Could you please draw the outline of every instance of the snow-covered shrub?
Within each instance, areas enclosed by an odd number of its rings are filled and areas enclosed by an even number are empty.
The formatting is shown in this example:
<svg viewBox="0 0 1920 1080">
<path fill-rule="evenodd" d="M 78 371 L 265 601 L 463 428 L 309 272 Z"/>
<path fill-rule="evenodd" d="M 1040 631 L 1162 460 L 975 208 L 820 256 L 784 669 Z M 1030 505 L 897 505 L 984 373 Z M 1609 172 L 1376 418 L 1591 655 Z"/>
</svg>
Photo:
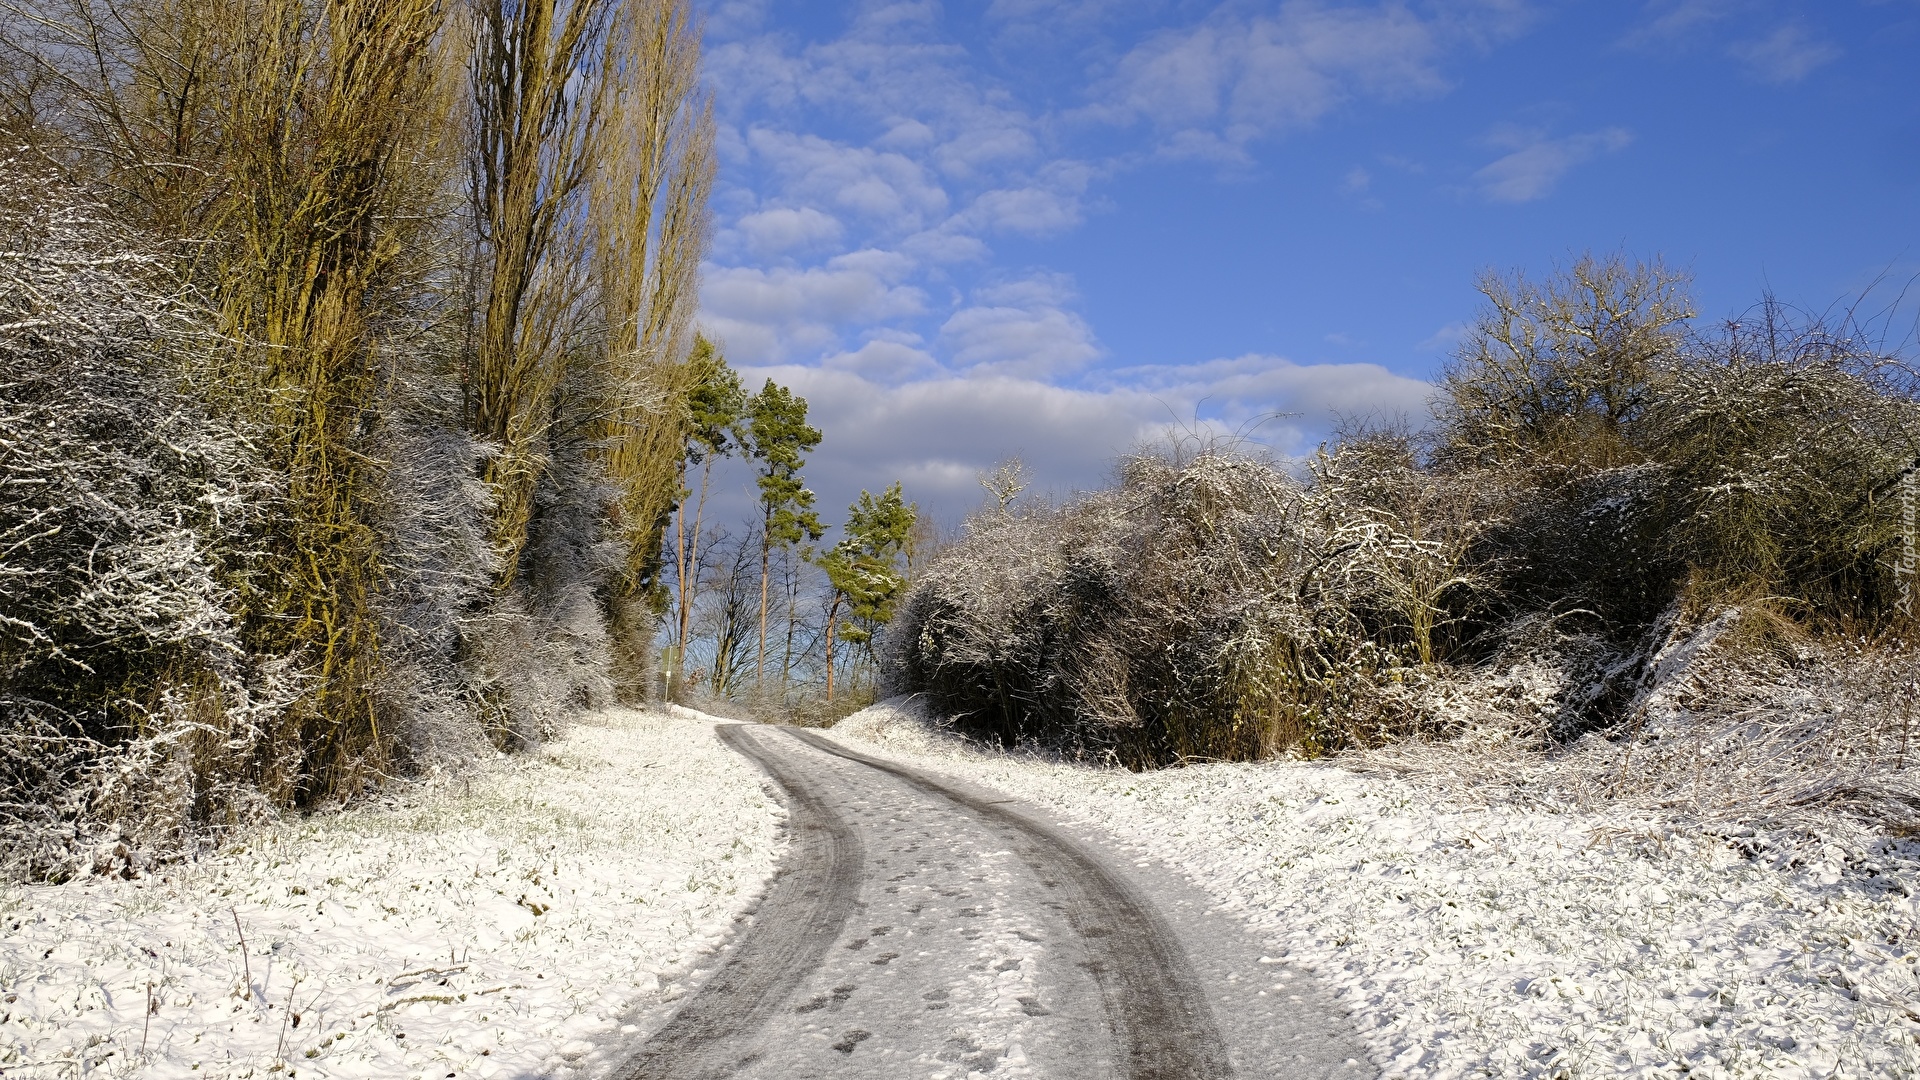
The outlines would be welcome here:
<svg viewBox="0 0 1920 1080">
<path fill-rule="evenodd" d="M 1913 374 L 1903 365 L 1816 323 L 1795 323 L 1767 304 L 1750 327 L 1736 322 L 1722 334 L 1699 343 L 1664 373 L 1646 416 L 1634 433 L 1665 474 L 1658 553 L 1688 570 L 1691 592 L 1705 604 L 1729 598 L 1770 597 L 1821 616 L 1879 622 L 1896 614 L 1901 584 L 1895 579 L 1896 552 L 1913 524 L 1904 519 L 1898 488 L 1920 465 L 1920 411 Z"/>
<path fill-rule="evenodd" d="M 273 762 L 261 752 L 260 733 L 296 690 L 285 668 L 248 657 L 234 611 L 252 562 L 246 541 L 263 515 L 271 514 L 277 487 L 245 434 L 204 413 L 178 383 L 179 361 L 193 351 L 216 347 L 201 312 L 163 287 L 160 255 L 22 151 L 0 165 L 0 817 L 6 839 L 3 860 L 31 872 L 58 874 L 90 863 L 98 846 L 147 845 L 174 834 L 185 822 L 220 823 L 248 817 L 258 808 L 252 780 Z"/>
<path fill-rule="evenodd" d="M 970 519 L 965 537 L 941 553 L 921 576 L 887 638 L 893 690 L 925 693 L 966 728 L 1008 743 L 1029 739 L 1138 766 L 1190 759 L 1250 759 L 1297 747 L 1311 753 L 1393 737 L 1408 716 L 1384 690 L 1432 660 L 1477 582 L 1462 562 L 1475 526 L 1456 509 L 1475 500 L 1435 498 L 1414 472 L 1404 444 L 1381 437 L 1320 457 L 1306 483 L 1264 459 L 1213 447 L 1196 454 L 1142 454 L 1125 462 L 1120 486 L 1059 508 L 988 509 Z"/>
<path fill-rule="evenodd" d="M 1812 638 L 1764 608 L 1723 608 L 1690 618 L 1679 603 L 1625 654 L 1595 637 L 1571 634 L 1555 648 L 1540 642 L 1497 663 L 1435 669 L 1416 690 L 1411 703 L 1453 734 L 1445 740 L 1411 740 L 1367 750 L 1365 763 L 1472 789 L 1476 797 L 1556 807 L 1626 804 L 1738 838 L 1758 827 L 1818 838 L 1835 832 L 1920 831 L 1920 742 L 1915 707 L 1920 701 L 1920 656 L 1905 641 L 1834 635 Z M 1581 704 L 1602 692 L 1622 698 L 1608 727 L 1582 734 Z M 1773 637 L 1775 648 L 1755 648 L 1755 639 Z"/>
<path fill-rule="evenodd" d="M 1899 589 L 1890 555 L 1908 529 L 1896 491 L 1920 461 L 1920 408 L 1911 371 L 1864 344 L 1863 334 L 1794 318 L 1773 302 L 1708 334 L 1688 333 L 1692 309 L 1682 279 L 1662 268 L 1588 257 L 1546 283 L 1482 281 L 1488 304 L 1442 381 L 1433 462 L 1435 476 L 1493 475 L 1512 493 L 1507 512 L 1494 517 L 1476 557 L 1494 574 L 1511 612 L 1588 610 L 1606 635 L 1624 646 L 1649 629 L 1683 587 L 1696 610 L 1763 597 L 1795 609 L 1794 618 L 1885 620 L 1894 617 Z"/>
<path fill-rule="evenodd" d="M 552 737 L 569 714 L 614 703 L 613 643 L 603 599 L 619 566 L 621 546 L 606 523 L 616 495 L 583 432 L 556 428 L 547 438 L 548 465 L 536 490 L 519 571 L 514 586 L 468 622 L 467 637 L 471 699 L 494 743 L 507 749 L 528 746 Z M 630 674 L 646 684 L 650 673 L 642 670 Z"/>
<path fill-rule="evenodd" d="M 207 401 L 217 357 L 234 346 L 213 332 L 214 317 L 169 277 L 174 253 L 143 239 L 25 152 L 0 164 L 0 822 L 5 870 L 43 876 L 138 862 L 286 804 L 311 800 L 312 754 L 328 717 L 315 717 L 304 655 L 275 653 L 272 575 L 284 572 L 287 483 L 244 418 Z M 495 555 L 484 530 L 492 492 L 477 478 L 480 450 L 462 428 L 457 393 L 436 369 L 431 333 L 383 354 L 385 391 L 364 448 L 377 488 L 368 523 L 376 535 L 381 587 L 371 596 L 382 649 L 374 692 L 382 760 L 413 771 L 453 766 L 492 745 L 525 746 L 553 735 L 569 712 L 609 702 L 607 635 L 597 595 L 615 559 L 600 526 L 609 493 L 596 465 L 576 446 L 542 489 L 525 575 L 511 594 L 496 596 Z"/>
<path fill-rule="evenodd" d="M 448 767 L 488 747 L 483 725 L 476 717 L 472 644 L 491 596 L 496 557 L 484 533 L 489 492 L 478 478 L 478 450 L 457 420 L 459 404 L 432 373 L 415 373 L 396 361 L 375 452 L 385 461 L 384 483 L 373 524 L 382 537 L 383 589 L 374 597 L 381 624 L 383 671 L 377 695 L 383 729 L 395 735 L 396 756 L 412 768 Z"/>
</svg>

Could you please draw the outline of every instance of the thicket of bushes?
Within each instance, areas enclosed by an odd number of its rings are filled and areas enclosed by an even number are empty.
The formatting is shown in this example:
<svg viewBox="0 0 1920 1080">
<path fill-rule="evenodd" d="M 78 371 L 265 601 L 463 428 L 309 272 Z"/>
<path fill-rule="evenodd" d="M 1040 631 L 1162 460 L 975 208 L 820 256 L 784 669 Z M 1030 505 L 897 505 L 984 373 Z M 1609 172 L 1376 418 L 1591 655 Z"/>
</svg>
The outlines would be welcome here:
<svg viewBox="0 0 1920 1080">
<path fill-rule="evenodd" d="M 661 531 L 680 490 L 689 422 L 691 320 L 713 163 L 696 25 L 686 0 L 536 0 L 442 4 L 419 0 L 26 0 L 0 21 L 0 865 L 42 877 L 120 866 L 278 807 L 321 807 L 356 795 L 383 779 L 542 739 L 568 709 L 646 693 L 659 610 Z"/>
<path fill-rule="evenodd" d="M 1358 431 L 1291 467 L 1230 447 L 1186 443 L 1124 460 L 1118 485 L 1060 506 L 991 506 L 920 577 L 887 641 L 892 690 L 922 694 L 965 730 L 1010 744 L 1026 740 L 1140 767 L 1197 759 L 1252 759 L 1288 751 L 1312 755 L 1479 729 L 1535 747 L 1569 747 L 1596 733 L 1644 749 L 1625 786 L 1652 784 L 1678 738 L 1788 802 L 1801 798 L 1768 778 L 1795 774 L 1806 799 L 1862 799 L 1897 817 L 1920 811 L 1920 791 L 1901 779 L 1912 696 L 1913 495 L 1920 458 L 1920 409 L 1908 369 L 1853 338 L 1763 304 L 1750 320 L 1696 330 L 1683 281 L 1660 266 L 1591 257 L 1544 281 L 1486 279 L 1487 304 L 1439 386 L 1431 429 Z M 1849 700 L 1812 708 L 1826 683 Z"/>
</svg>

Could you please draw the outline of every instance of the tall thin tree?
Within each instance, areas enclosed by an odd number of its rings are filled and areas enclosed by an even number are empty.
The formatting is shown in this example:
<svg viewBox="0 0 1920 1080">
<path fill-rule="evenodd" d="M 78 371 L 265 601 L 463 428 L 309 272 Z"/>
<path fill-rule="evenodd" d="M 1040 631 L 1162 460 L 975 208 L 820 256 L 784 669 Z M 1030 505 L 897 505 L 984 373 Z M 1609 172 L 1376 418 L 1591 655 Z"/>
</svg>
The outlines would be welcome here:
<svg viewBox="0 0 1920 1080">
<path fill-rule="evenodd" d="M 377 535 L 368 521 L 379 473 L 363 446 L 376 406 L 377 315 L 415 215 L 405 214 L 406 176 L 435 119 L 418 106 L 429 94 L 443 9 L 435 0 L 270 0 L 230 10 L 229 82 L 234 87 L 224 119 L 235 203 L 229 208 L 236 237 L 219 275 L 224 329 L 238 345 L 237 383 L 253 388 L 288 479 L 290 516 L 265 593 L 254 598 L 259 631 L 276 649 L 302 657 L 316 677 L 314 692 L 289 721 L 301 730 L 283 741 L 303 747 L 302 759 L 279 780 L 288 798 L 321 797 L 354 780 L 359 762 L 377 768 L 386 750 L 370 690 L 380 666 L 378 621 L 369 604 L 381 574 Z"/>
<path fill-rule="evenodd" d="M 807 424 L 807 401 L 769 379 L 748 403 L 748 430 L 752 457 L 760 463 L 757 478 L 761 515 L 761 559 L 758 655 L 756 661 L 756 682 L 764 684 L 768 615 L 771 554 L 775 547 L 786 547 L 822 538 L 824 530 L 813 507 L 815 494 L 805 487 L 801 474 L 806 455 L 818 446 L 822 433 Z"/>
<path fill-rule="evenodd" d="M 674 644 L 684 653 L 689 637 L 691 615 L 699 593 L 700 540 L 704 513 L 714 461 L 733 452 L 742 440 L 746 397 L 738 376 L 712 344 L 703 337 L 697 339 L 688 362 L 694 372 L 687 400 L 689 419 L 686 445 L 682 454 L 680 494 L 676 508 L 675 556 L 677 624 Z M 689 488 L 684 473 L 689 465 L 699 465 L 701 474 L 697 491 Z M 693 499 L 693 514 L 689 530 L 687 499 Z"/>
<path fill-rule="evenodd" d="M 495 493 L 490 537 L 499 559 L 497 585 L 504 590 L 516 580 L 545 460 L 542 451 L 568 350 L 580 344 L 591 277 L 581 272 L 590 242 L 584 200 L 608 132 L 611 94 L 608 72 L 618 61 L 623 43 L 616 29 L 616 0 L 472 0 L 470 173 L 472 210 L 479 248 L 476 335 L 468 383 L 468 423 L 489 448 L 482 475 Z"/>
<path fill-rule="evenodd" d="M 705 371 L 689 361 L 698 267 L 710 236 L 707 202 L 714 174 L 712 105 L 699 80 L 700 39 L 690 0 L 626 0 L 613 24 L 613 92 L 602 160 L 592 190 L 598 294 L 605 329 L 603 386 L 607 396 L 600 419 L 607 471 L 619 494 L 615 530 L 622 547 L 622 564 L 607 597 L 615 654 L 615 676 L 624 697 L 635 698 L 642 691 L 658 617 L 667 600 L 660 579 L 667 522 L 681 494 L 689 426 L 697 422 L 687 401 Z"/>
</svg>

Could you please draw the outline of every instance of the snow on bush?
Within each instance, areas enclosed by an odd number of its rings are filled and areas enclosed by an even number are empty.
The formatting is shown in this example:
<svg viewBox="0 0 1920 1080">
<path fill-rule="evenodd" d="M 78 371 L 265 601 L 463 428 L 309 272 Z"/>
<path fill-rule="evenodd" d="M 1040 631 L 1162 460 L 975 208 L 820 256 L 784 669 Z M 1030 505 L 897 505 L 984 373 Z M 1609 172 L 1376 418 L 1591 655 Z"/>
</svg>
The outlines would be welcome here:
<svg viewBox="0 0 1920 1080">
<path fill-rule="evenodd" d="M 444 779 L 336 814 L 284 820 L 249 831 L 215 855 L 163 865 L 130 880 L 95 877 L 56 886 L 9 886 L 0 891 L 0 1071 L 9 1076 L 565 1076 L 603 1072 L 639 1037 L 626 1020 L 712 948 L 763 886 L 778 859 L 780 810 L 751 766 L 721 745 L 704 722 L 615 710 L 585 718 L 552 743 L 461 779 Z"/>
<path fill-rule="evenodd" d="M 1920 833 L 1920 745 L 1914 740 L 1920 655 L 1867 639 L 1790 640 L 1762 650 L 1741 640 L 1756 621 L 1774 630 L 1781 624 L 1749 609 L 1727 608 L 1692 626 L 1673 619 L 1659 629 L 1639 680 L 1618 680 L 1633 692 L 1610 739 L 1593 732 L 1571 740 L 1544 737 L 1566 728 L 1569 705 L 1612 681 L 1600 665 L 1549 652 L 1489 670 L 1444 673 L 1410 689 L 1416 707 L 1434 718 L 1430 729 L 1454 733 L 1444 740 L 1409 740 L 1360 753 L 1355 760 L 1458 792 L 1549 809 L 1635 808 L 1727 836 L 1768 829 L 1780 837 L 1848 836 L 1862 845 L 1875 836 Z M 1593 648 L 1576 640 L 1568 653 Z"/>
<path fill-rule="evenodd" d="M 295 692 L 283 666 L 247 656 L 235 615 L 235 581 L 247 577 L 249 535 L 274 506 L 275 485 L 244 432 L 207 416 L 177 382 L 182 353 L 217 347 L 199 328 L 201 313 L 158 284 L 162 256 L 22 151 L 0 158 L 0 833 L 0 869 L 55 877 L 124 860 L 138 847 L 164 847 L 184 821 L 233 823 L 259 812 L 251 774 L 273 765 L 273 753 L 260 750 L 261 729 Z"/>
<path fill-rule="evenodd" d="M 971 731 L 1006 742 L 1037 740 L 1075 754 L 1149 766 L 1193 758 L 1247 760 L 1302 745 L 1326 750 L 1403 734 L 1394 716 L 1373 706 L 1379 688 L 1433 658 L 1436 630 L 1451 620 L 1441 601 L 1475 587 L 1461 563 L 1476 532 L 1474 491 L 1421 478 L 1407 447 L 1375 440 L 1317 456 L 1307 484 L 1271 460 L 1228 447 L 1180 445 L 1123 459 L 1117 488 L 1081 496 L 1063 507 L 989 507 L 968 520 L 965 534 L 922 570 L 886 640 L 886 675 L 895 689 L 926 694 Z"/>
<path fill-rule="evenodd" d="M 1395 777 L 1310 763 L 1212 764 L 1138 774 L 1017 753 L 984 752 L 929 723 L 913 702 L 897 698 L 846 720 L 832 734 L 854 747 L 963 776 L 1100 826 L 1146 854 L 1174 864 L 1339 992 L 1377 1063 L 1389 1077 L 1801 1077 L 1913 1075 L 1920 1067 L 1920 904 L 1913 895 L 1920 845 L 1851 833 L 1717 836 L 1644 808 L 1525 805 L 1477 794 L 1466 771 L 1457 790 L 1430 782 L 1435 772 Z"/>
</svg>

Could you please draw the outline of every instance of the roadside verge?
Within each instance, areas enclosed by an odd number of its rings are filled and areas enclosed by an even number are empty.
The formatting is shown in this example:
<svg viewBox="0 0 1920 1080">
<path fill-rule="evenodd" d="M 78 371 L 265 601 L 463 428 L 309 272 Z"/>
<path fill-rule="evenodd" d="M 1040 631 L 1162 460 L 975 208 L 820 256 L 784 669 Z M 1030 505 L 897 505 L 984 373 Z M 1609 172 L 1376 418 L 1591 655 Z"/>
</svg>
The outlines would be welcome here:
<svg viewBox="0 0 1920 1080">
<path fill-rule="evenodd" d="M 566 1076 L 600 1072 L 637 1037 L 622 1021 L 707 956 L 762 891 L 783 849 L 782 810 L 753 766 L 716 740 L 710 722 L 616 709 L 584 718 L 557 741 L 471 774 L 398 789 L 381 804 L 281 822 L 256 830 L 197 862 L 169 864 L 135 880 L 88 878 L 62 885 L 0 887 L 0 1073 L 16 1077 L 89 1075 L 167 1077 L 280 1076 Z"/>
</svg>

